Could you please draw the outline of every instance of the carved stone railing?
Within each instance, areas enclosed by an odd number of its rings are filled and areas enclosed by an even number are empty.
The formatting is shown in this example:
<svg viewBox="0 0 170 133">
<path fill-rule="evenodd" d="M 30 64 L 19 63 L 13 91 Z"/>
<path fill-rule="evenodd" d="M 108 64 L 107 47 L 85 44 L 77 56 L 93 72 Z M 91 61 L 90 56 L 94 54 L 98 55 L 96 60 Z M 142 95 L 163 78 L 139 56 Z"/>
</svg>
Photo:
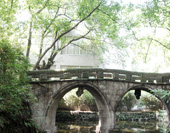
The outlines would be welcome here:
<svg viewBox="0 0 170 133">
<path fill-rule="evenodd" d="M 170 73 L 153 73 L 135 72 L 127 71 L 123 70 L 107 69 L 102 69 L 98 68 L 100 69 L 72 69 L 55 71 L 53 70 L 47 70 L 33 71 L 29 71 L 28 74 L 29 77 L 31 82 L 40 82 L 55 81 L 74 80 L 109 80 L 118 81 L 143 83 L 154 84 L 170 84 Z"/>
</svg>

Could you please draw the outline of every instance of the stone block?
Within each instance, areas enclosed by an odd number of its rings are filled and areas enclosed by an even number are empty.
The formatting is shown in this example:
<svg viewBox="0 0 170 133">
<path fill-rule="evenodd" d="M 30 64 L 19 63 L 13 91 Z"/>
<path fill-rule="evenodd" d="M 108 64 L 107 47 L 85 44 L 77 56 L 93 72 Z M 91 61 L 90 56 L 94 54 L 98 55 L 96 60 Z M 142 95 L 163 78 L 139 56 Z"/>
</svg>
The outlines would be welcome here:
<svg viewBox="0 0 170 133">
<path fill-rule="evenodd" d="M 104 77 L 103 72 L 97 72 L 97 79 L 103 79 Z"/>
<path fill-rule="evenodd" d="M 47 80 L 48 79 L 46 74 L 40 74 L 40 80 L 42 81 L 43 80 Z"/>
<path fill-rule="evenodd" d="M 81 78 L 84 79 L 88 79 L 89 77 L 89 73 L 85 72 L 82 72 L 81 74 Z"/>
</svg>

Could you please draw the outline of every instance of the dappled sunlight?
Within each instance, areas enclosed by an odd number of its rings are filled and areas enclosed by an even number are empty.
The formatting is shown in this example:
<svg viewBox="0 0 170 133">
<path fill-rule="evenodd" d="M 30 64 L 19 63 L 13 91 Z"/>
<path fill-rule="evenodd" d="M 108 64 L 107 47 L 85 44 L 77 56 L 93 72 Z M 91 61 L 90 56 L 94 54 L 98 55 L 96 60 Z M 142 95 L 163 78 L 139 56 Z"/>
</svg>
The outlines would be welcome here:
<svg viewBox="0 0 170 133">
<path fill-rule="evenodd" d="M 64 109 L 72 111 L 71 112 L 71 113 L 84 112 L 95 112 L 97 111 L 97 107 L 95 101 L 93 97 L 87 90 L 83 90 L 83 94 L 79 97 L 77 95 L 78 88 L 74 88 L 76 89 L 72 89 L 71 91 L 64 95 L 64 96 L 61 101 L 59 105 L 59 110 L 60 108 Z"/>
</svg>

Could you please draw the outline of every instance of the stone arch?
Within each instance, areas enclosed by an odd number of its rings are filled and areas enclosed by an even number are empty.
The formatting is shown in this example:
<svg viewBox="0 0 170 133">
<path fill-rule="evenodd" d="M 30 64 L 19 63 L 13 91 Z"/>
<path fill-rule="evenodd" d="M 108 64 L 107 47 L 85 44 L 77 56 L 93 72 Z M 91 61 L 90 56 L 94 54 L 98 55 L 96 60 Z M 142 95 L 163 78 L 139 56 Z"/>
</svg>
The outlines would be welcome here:
<svg viewBox="0 0 170 133">
<path fill-rule="evenodd" d="M 49 124 L 48 127 L 49 127 L 54 130 L 52 131 L 48 130 L 49 133 L 51 133 L 54 131 L 55 123 L 55 118 L 58 106 L 59 103 L 62 97 L 68 92 L 73 89 L 77 87 L 85 87 L 85 89 L 89 91 L 93 96 L 95 100 L 99 113 L 99 123 L 97 128 L 96 129 L 97 132 L 108 133 L 110 129 L 113 129 L 114 127 L 114 114 L 108 101 L 104 96 L 104 95 L 98 86 L 95 85 L 89 82 L 82 82 L 78 81 L 76 82 L 72 82 L 65 85 L 58 89 L 53 95 L 49 103 L 46 111 L 45 116 Z"/>
<path fill-rule="evenodd" d="M 129 88 L 123 93 L 119 96 L 117 104 L 115 106 L 115 113 L 116 111 L 118 106 L 122 98 L 125 94 L 131 90 L 135 90 L 139 89 L 147 92 L 153 95 L 149 89 L 154 89 L 154 87 L 145 85 L 138 85 L 136 86 L 136 85 Z M 160 100 L 165 107 L 168 115 L 168 122 L 170 125 L 170 114 L 169 116 L 170 112 L 170 106 L 167 105 L 170 105 L 170 103 L 168 104 L 164 103 L 166 102 L 158 96 L 155 96 L 154 94 L 154 96 Z"/>
</svg>

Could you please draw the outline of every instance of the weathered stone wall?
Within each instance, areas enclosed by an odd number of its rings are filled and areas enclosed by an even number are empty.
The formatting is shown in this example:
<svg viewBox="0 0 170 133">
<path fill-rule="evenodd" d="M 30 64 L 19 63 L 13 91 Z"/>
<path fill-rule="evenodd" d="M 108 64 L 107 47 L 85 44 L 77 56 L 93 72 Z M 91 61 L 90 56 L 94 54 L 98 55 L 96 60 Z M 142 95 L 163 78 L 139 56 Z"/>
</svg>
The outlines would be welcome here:
<svg viewBox="0 0 170 133">
<path fill-rule="evenodd" d="M 158 113 L 158 121 L 160 122 L 164 122 L 168 123 L 167 111 L 165 110 L 160 110 Z"/>
<path fill-rule="evenodd" d="M 158 126 L 160 127 L 160 131 L 162 132 L 166 132 L 168 125 L 168 119 L 167 115 L 168 117 L 167 112 L 166 110 L 161 110 L 158 112 L 157 113 Z"/>
<path fill-rule="evenodd" d="M 115 125 L 115 129 L 119 129 L 121 131 L 119 133 L 121 132 L 122 133 L 122 129 L 131 129 L 135 128 L 142 129 L 154 129 L 156 126 L 156 121 L 152 122 L 130 122 L 120 121 L 122 122 L 117 122 L 116 127 Z M 156 133 L 154 132 L 147 132 L 150 133 Z M 112 130 L 114 131 L 119 131 L 117 130 Z M 117 133 L 119 132 L 115 132 Z"/>
<path fill-rule="evenodd" d="M 97 113 L 93 112 L 72 112 L 66 111 L 68 112 L 64 111 L 66 112 L 57 112 L 56 115 L 56 121 L 73 121 L 77 120 L 77 121 L 82 120 L 86 121 L 84 120 L 93 121 L 98 121 L 99 118 Z"/>
<path fill-rule="evenodd" d="M 132 121 L 141 122 L 145 122 L 156 121 L 156 112 L 117 112 L 116 115 L 116 121 Z"/>
<path fill-rule="evenodd" d="M 116 121 L 126 121 L 139 122 L 143 122 L 158 121 L 156 120 L 160 118 L 157 118 L 156 112 L 116 112 Z M 73 112 L 65 111 L 61 111 L 56 113 L 56 121 L 70 121 L 81 120 L 96 121 L 100 118 L 98 118 L 98 113 L 94 112 Z M 160 115 L 158 115 L 158 117 L 162 116 L 162 114 Z M 166 121 L 167 119 L 167 115 L 163 117 L 166 117 Z"/>
</svg>

